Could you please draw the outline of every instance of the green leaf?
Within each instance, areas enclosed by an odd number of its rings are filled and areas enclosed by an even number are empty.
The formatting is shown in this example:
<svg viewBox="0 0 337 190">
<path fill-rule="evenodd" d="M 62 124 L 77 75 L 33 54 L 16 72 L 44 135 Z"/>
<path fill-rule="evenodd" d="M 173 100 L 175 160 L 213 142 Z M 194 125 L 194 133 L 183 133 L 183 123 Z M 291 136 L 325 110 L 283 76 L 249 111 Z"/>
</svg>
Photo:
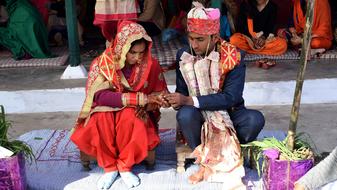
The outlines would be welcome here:
<svg viewBox="0 0 337 190">
<path fill-rule="evenodd" d="M 35 156 L 30 146 L 24 142 L 17 140 L 10 141 L 7 136 L 8 135 L 8 131 L 11 126 L 11 123 L 7 121 L 6 121 L 4 108 L 3 105 L 0 105 L 0 111 L 1 109 L 0 118 L 0 146 L 4 147 L 14 152 L 14 154 L 18 154 L 18 153 L 22 152 L 27 160 L 31 163 L 33 161 L 35 161 Z"/>
</svg>

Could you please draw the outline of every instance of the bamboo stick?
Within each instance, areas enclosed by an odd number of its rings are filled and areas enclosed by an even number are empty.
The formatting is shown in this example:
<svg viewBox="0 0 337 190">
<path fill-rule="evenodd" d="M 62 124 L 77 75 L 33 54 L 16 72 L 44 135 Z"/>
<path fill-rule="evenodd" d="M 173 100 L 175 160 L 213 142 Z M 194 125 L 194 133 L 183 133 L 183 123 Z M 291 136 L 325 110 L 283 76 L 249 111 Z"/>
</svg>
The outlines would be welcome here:
<svg viewBox="0 0 337 190">
<path fill-rule="evenodd" d="M 300 106 L 302 91 L 302 89 L 304 81 L 304 76 L 308 60 L 309 53 L 310 51 L 311 37 L 311 33 L 313 21 L 314 9 L 315 0 L 308 0 L 307 2 L 306 19 L 306 25 L 304 30 L 304 34 L 302 44 L 302 49 L 300 58 L 299 62 L 300 66 L 297 77 L 296 84 L 292 108 L 291 112 L 290 121 L 288 132 L 288 138 L 287 145 L 290 150 L 293 151 L 294 149 L 295 140 L 297 124 Z M 321 11 L 323 10 L 319 10 L 317 11 Z"/>
</svg>

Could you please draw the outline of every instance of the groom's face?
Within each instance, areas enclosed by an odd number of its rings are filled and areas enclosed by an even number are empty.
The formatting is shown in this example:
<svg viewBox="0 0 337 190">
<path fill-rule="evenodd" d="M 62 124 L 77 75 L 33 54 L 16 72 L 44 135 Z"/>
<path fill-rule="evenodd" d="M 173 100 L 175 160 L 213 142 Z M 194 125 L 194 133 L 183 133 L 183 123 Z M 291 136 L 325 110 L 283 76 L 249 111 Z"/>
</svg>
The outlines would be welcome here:
<svg viewBox="0 0 337 190">
<path fill-rule="evenodd" d="M 218 39 L 215 35 L 203 35 L 192 32 L 189 32 L 188 35 L 188 39 L 190 44 L 196 55 L 205 55 L 207 50 L 208 49 L 207 55 L 211 50 L 213 50 L 216 43 Z M 208 45 L 209 43 L 209 47 Z"/>
</svg>

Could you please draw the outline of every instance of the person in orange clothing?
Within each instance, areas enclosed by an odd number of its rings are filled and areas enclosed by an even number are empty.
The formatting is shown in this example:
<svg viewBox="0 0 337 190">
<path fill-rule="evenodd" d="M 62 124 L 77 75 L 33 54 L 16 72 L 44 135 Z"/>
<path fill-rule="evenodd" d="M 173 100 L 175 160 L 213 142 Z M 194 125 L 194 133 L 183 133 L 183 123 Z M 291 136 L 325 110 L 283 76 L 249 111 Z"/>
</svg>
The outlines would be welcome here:
<svg viewBox="0 0 337 190">
<path fill-rule="evenodd" d="M 233 34 L 230 39 L 230 43 L 245 51 L 249 53 L 255 54 L 274 55 L 279 55 L 284 53 L 287 49 L 287 45 L 286 40 L 278 37 L 274 37 L 275 24 L 277 13 L 277 8 L 276 4 L 269 0 L 244 0 L 240 6 L 238 21 L 237 33 Z"/>
<path fill-rule="evenodd" d="M 97 58 L 92 63 L 88 77 L 86 89 L 86 98 L 76 124 L 74 132 L 70 138 L 78 147 L 82 151 L 87 154 L 96 158 L 99 166 L 103 168 L 105 173 L 97 182 L 98 189 L 109 189 L 118 175 L 118 173 L 129 188 L 140 185 L 140 180 L 136 175 L 131 172 L 132 166 L 143 161 L 146 157 L 149 150 L 153 150 L 158 144 L 160 140 L 157 131 L 158 123 L 160 114 L 159 110 L 160 106 L 169 106 L 163 98 L 167 91 L 167 86 L 162 74 L 160 66 L 156 60 L 151 55 L 152 40 L 146 33 L 145 29 L 139 24 L 129 21 L 123 21 L 119 24 L 116 37 L 111 45 Z"/>
<path fill-rule="evenodd" d="M 331 15 L 330 6 L 328 0 L 316 0 L 314 7 L 314 15 L 312 28 L 312 32 L 311 49 L 328 49 L 331 47 L 333 38 L 332 34 L 331 21 Z M 294 0 L 293 15 L 293 22 L 294 26 L 289 28 L 289 32 L 291 33 L 291 37 L 290 42 L 295 46 L 301 45 L 302 41 L 302 36 L 304 29 L 306 23 L 305 14 L 307 7 L 307 0 Z"/>
</svg>

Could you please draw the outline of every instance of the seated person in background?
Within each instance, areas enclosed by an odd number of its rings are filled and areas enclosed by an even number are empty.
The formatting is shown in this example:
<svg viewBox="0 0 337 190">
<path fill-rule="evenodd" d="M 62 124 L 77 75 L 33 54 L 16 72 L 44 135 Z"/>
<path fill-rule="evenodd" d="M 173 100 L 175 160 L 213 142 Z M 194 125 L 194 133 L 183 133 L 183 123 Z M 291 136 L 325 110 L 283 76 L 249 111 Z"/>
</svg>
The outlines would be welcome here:
<svg viewBox="0 0 337 190">
<path fill-rule="evenodd" d="M 161 0 L 162 5 L 165 12 L 164 13 L 166 20 L 166 26 L 170 25 L 171 21 L 172 21 L 173 17 L 177 17 L 181 12 L 182 11 L 187 12 L 191 9 L 192 1 L 193 0 Z"/>
<path fill-rule="evenodd" d="M 295 183 L 295 185 L 294 190 L 312 190 L 317 189 L 327 184 L 332 182 L 337 183 L 337 146 L 328 156 L 317 165 L 310 170 Z"/>
<path fill-rule="evenodd" d="M 0 0 L 0 27 L 2 26 L 6 26 L 6 24 L 8 20 L 8 14 L 4 5 L 5 5 L 5 0 Z"/>
<path fill-rule="evenodd" d="M 165 27 L 165 22 L 166 24 L 164 12 L 161 2 L 161 0 L 139 0 L 139 4 L 141 9 L 141 13 L 138 17 L 138 23 L 144 27 L 147 32 L 150 36 L 156 36 L 160 34 L 161 32 Z"/>
<path fill-rule="evenodd" d="M 186 36 L 186 30 L 187 14 L 185 11 L 181 11 L 179 15 L 173 17 L 169 26 L 167 27 L 169 28 L 164 29 L 162 33 L 162 41 L 165 43 L 176 38 L 179 38 L 179 36 L 182 43 L 187 45 L 188 43 Z"/>
<path fill-rule="evenodd" d="M 86 90 L 86 98 L 76 124 L 74 133 L 72 134 L 71 139 L 79 148 L 83 152 L 96 158 L 99 166 L 103 168 L 105 173 L 98 181 L 98 189 L 109 189 L 119 174 L 128 187 L 130 188 L 140 185 L 140 179 L 131 172 L 133 165 L 138 164 L 146 158 L 149 150 L 153 150 L 159 143 L 159 137 L 157 131 L 158 123 L 160 114 L 159 109 L 162 105 L 168 106 L 162 97 L 167 91 L 167 87 L 159 64 L 151 55 L 150 49 L 152 41 L 142 26 L 130 21 L 122 21 L 119 25 L 118 32 L 114 41 L 105 51 L 102 55 L 95 59 L 91 65 Z"/>
<path fill-rule="evenodd" d="M 334 43 L 336 48 L 337 46 L 337 1 L 335 0 L 329 0 L 329 2 L 331 10 L 331 14 L 332 28 L 334 35 Z"/>
<path fill-rule="evenodd" d="M 187 46 L 188 42 L 186 35 L 186 31 L 187 13 L 191 8 L 192 3 L 191 0 L 162 0 L 162 4 L 165 11 L 166 22 L 167 24 L 167 28 L 162 31 L 162 42 L 166 43 L 171 40 L 177 38 L 179 38 L 180 42 L 181 42 Z"/>
<path fill-rule="evenodd" d="M 95 12 L 94 25 L 95 25 L 101 28 L 102 34 L 107 41 L 107 46 L 108 48 L 110 42 L 112 41 L 116 34 L 117 30 L 117 24 L 119 20 L 136 20 L 138 11 L 137 9 L 138 5 L 136 0 L 98 0 L 100 1 L 96 1 L 95 8 Z"/>
<path fill-rule="evenodd" d="M 316 0 L 314 7 L 314 15 L 312 28 L 312 32 L 311 49 L 322 49 L 322 53 L 323 52 L 331 47 L 333 36 L 332 38 L 331 17 L 330 8 L 328 0 Z M 305 15 L 307 8 L 307 0 L 294 0 L 293 9 L 293 17 L 291 26 L 286 30 L 282 30 L 278 32 L 278 35 L 282 37 L 288 37 L 288 39 L 294 47 L 301 46 L 303 33 L 306 22 Z M 288 36 L 285 34 L 289 34 Z"/>
<path fill-rule="evenodd" d="M 55 42 L 57 46 L 60 46 L 64 44 L 64 40 L 67 39 L 68 34 L 67 33 L 66 17 L 65 2 L 64 0 L 60 0 L 58 1 L 52 1 L 48 4 L 49 16 L 48 23 L 47 27 L 49 32 L 49 39 Z M 79 45 L 82 46 L 84 45 L 83 34 L 83 27 L 82 27 L 77 18 L 77 29 L 79 41 Z M 77 9 L 79 9 L 79 4 L 77 4 Z"/>
<path fill-rule="evenodd" d="M 237 15 L 238 9 L 235 0 L 212 0 L 208 3 L 210 3 L 210 7 L 219 9 L 221 13 L 220 22 L 220 37 L 228 42 L 231 35 L 232 34 L 230 33 L 235 31 L 235 25 L 234 21 Z"/>
<path fill-rule="evenodd" d="M 285 53 L 287 49 L 287 45 L 286 40 L 274 36 L 275 23 L 277 14 L 277 8 L 276 4 L 269 0 L 246 0 L 241 3 L 238 19 L 238 24 L 236 33 L 230 38 L 230 43 L 245 51 L 249 53 L 255 54 L 274 55 L 279 55 Z"/>
<path fill-rule="evenodd" d="M 0 27 L 0 44 L 11 51 L 13 55 L 14 59 L 21 60 L 19 59 L 40 58 L 47 58 L 51 56 L 48 44 L 48 35 L 46 27 L 42 19 L 40 14 L 35 7 L 33 7 L 29 1 L 25 0 L 5 0 L 6 9 L 9 17 L 7 27 Z"/>
</svg>

